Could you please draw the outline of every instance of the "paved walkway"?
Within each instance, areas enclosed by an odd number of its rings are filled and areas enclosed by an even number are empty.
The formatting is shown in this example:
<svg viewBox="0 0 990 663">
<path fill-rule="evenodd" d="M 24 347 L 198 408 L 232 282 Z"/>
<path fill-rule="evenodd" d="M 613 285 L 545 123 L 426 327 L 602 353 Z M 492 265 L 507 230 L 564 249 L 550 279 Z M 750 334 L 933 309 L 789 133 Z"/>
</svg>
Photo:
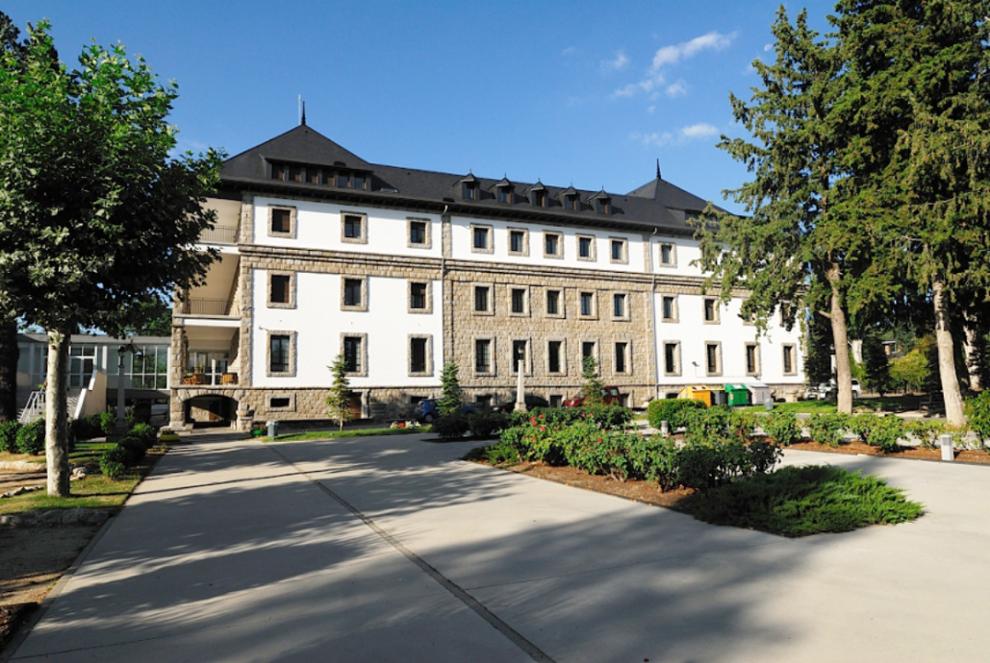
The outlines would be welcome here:
<svg viewBox="0 0 990 663">
<path fill-rule="evenodd" d="M 264 444 L 213 437 L 171 450 L 110 526 L 15 655 L 15 661 L 47 656 L 60 660 L 221 661 L 315 660 L 430 661 L 743 661 L 754 660 L 986 661 L 990 650 L 990 517 L 990 468 L 798 452 L 788 452 L 787 463 L 833 462 L 882 474 L 926 504 L 930 512 L 915 523 L 792 540 L 744 530 L 710 526 L 671 511 L 457 461 L 470 444 L 432 444 L 412 435 L 320 443 Z"/>
</svg>

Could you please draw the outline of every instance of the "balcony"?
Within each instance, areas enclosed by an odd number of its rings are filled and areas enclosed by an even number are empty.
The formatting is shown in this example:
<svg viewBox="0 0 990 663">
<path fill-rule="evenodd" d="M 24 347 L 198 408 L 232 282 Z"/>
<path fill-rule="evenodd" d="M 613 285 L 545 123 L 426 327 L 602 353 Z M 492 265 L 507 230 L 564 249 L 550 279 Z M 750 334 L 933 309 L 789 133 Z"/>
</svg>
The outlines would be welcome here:
<svg viewBox="0 0 990 663">
<path fill-rule="evenodd" d="M 181 382 L 182 386 L 229 386 L 238 384 L 238 374 L 233 372 L 219 372 L 208 370 L 204 372 L 188 372 L 183 375 Z"/>
<path fill-rule="evenodd" d="M 230 315 L 230 310 L 232 302 L 226 299 L 214 299 L 208 298 L 190 297 L 182 302 L 180 312 L 185 315 L 204 316 L 225 316 Z"/>
<path fill-rule="evenodd" d="M 231 245 L 237 244 L 238 238 L 238 226 L 218 225 L 211 229 L 204 230 L 200 237 L 200 243 Z"/>
</svg>

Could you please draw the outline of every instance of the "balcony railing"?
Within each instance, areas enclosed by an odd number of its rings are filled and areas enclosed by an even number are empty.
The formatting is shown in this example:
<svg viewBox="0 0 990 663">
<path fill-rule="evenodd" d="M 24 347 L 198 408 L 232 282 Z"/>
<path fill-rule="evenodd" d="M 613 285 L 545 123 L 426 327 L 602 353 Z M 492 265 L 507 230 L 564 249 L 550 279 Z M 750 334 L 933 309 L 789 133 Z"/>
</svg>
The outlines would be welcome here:
<svg viewBox="0 0 990 663">
<path fill-rule="evenodd" d="M 180 383 L 185 386 L 199 386 L 236 385 L 238 382 L 238 374 L 231 372 L 222 372 L 224 373 L 205 371 L 207 372 L 199 372 L 185 373 Z"/>
<path fill-rule="evenodd" d="M 227 315 L 229 310 L 228 301 L 224 299 L 191 298 L 187 300 L 183 308 L 185 313 L 193 315 Z"/>
<path fill-rule="evenodd" d="M 217 226 L 211 229 L 204 230 L 200 237 L 200 241 L 204 243 L 229 244 L 237 244 L 238 227 L 234 226 Z"/>
</svg>

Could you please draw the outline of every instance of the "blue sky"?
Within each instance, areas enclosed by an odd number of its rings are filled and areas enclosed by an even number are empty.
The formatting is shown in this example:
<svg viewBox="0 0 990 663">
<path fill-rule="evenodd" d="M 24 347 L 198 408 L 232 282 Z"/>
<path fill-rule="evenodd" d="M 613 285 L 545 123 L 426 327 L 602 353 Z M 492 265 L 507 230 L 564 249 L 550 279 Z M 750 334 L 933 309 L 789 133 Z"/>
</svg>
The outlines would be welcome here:
<svg viewBox="0 0 990 663">
<path fill-rule="evenodd" d="M 652 178 L 658 156 L 665 179 L 718 203 L 723 190 L 744 182 L 746 171 L 714 146 L 721 132 L 736 134 L 728 102 L 729 91 L 745 96 L 756 80 L 749 63 L 764 54 L 778 2 L 755 0 L 582 3 L 505 1 L 497 3 L 439 2 L 210 2 L 183 0 L 148 2 L 8 0 L 3 8 L 20 27 L 45 16 L 50 19 L 62 59 L 74 60 L 82 45 L 92 39 L 104 44 L 122 41 L 130 53 L 143 55 L 162 78 L 178 81 L 180 93 L 172 120 L 180 129 L 180 147 L 196 150 L 213 145 L 234 154 L 297 124 L 297 94 L 305 96 L 309 124 L 368 161 L 513 179 L 625 192 Z M 790 13 L 807 6 L 814 25 L 822 27 L 833 2 L 787 2 Z"/>
</svg>

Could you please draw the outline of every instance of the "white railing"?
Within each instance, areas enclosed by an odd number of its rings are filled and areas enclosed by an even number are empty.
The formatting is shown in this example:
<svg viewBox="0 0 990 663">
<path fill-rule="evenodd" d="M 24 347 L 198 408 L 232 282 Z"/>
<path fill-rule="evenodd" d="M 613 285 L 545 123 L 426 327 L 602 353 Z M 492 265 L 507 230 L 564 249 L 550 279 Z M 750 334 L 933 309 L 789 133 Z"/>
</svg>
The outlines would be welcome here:
<svg viewBox="0 0 990 663">
<path fill-rule="evenodd" d="M 203 231 L 200 237 L 200 242 L 205 243 L 228 244 L 237 244 L 238 227 L 234 226 L 217 226 L 211 229 L 207 229 Z"/>
<path fill-rule="evenodd" d="M 40 390 L 32 391 L 26 404 L 19 414 L 18 419 L 20 423 L 25 424 L 45 416 L 46 391 Z"/>
</svg>

